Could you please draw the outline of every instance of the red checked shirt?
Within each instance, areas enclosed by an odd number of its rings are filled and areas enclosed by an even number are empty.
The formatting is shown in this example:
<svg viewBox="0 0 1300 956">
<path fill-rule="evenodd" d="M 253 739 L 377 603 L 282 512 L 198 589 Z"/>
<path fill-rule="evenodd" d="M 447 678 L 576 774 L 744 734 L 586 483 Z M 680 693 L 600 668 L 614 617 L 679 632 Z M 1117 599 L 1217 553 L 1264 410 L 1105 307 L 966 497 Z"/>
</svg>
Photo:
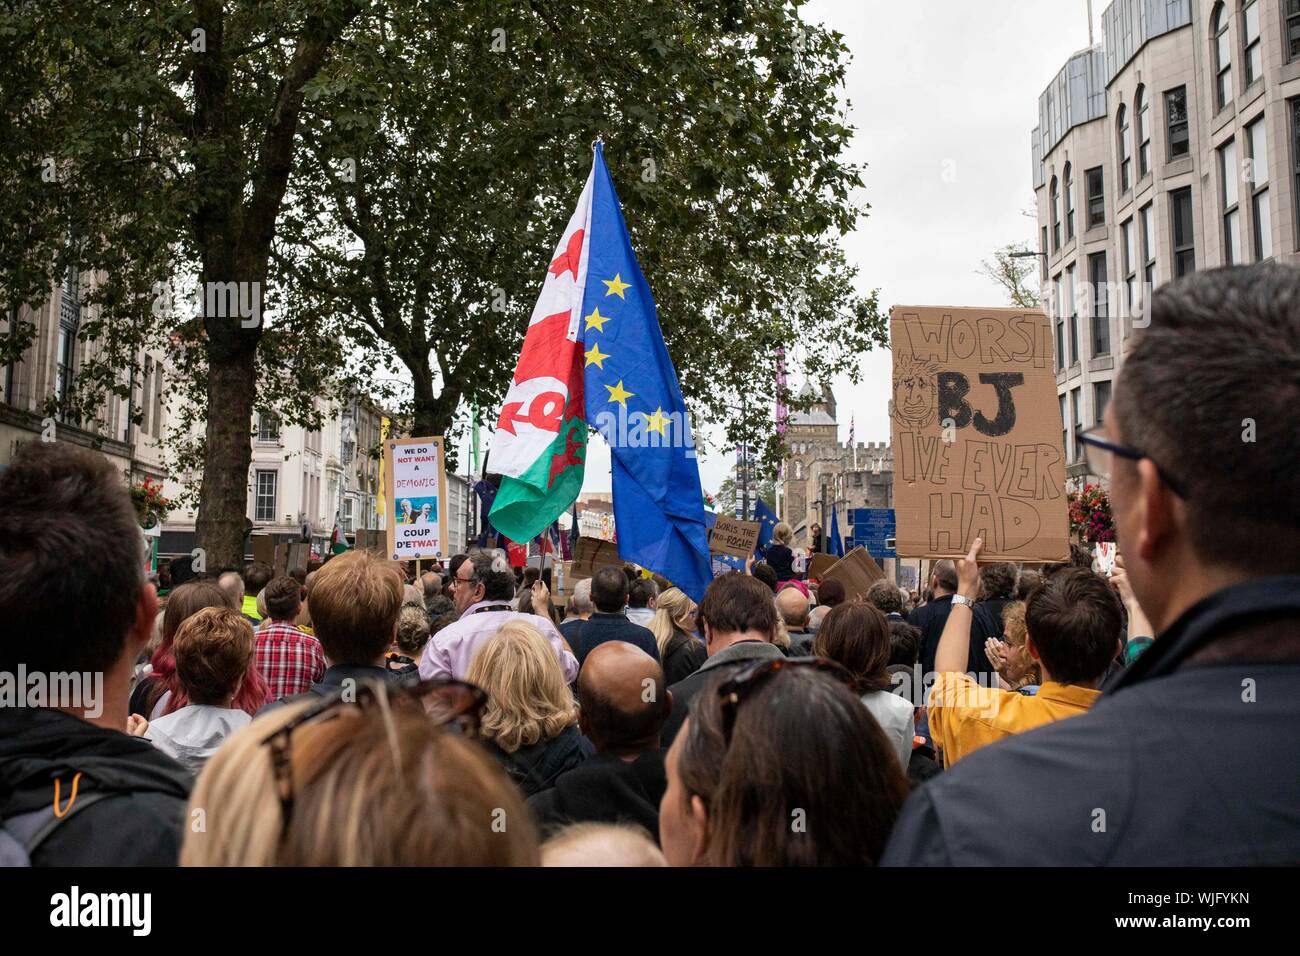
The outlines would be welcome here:
<svg viewBox="0 0 1300 956">
<path fill-rule="evenodd" d="M 270 687 L 270 700 L 308 691 L 313 683 L 318 682 L 323 678 L 327 665 L 319 640 L 296 627 L 291 622 L 273 621 L 256 630 L 256 665 Z"/>
</svg>

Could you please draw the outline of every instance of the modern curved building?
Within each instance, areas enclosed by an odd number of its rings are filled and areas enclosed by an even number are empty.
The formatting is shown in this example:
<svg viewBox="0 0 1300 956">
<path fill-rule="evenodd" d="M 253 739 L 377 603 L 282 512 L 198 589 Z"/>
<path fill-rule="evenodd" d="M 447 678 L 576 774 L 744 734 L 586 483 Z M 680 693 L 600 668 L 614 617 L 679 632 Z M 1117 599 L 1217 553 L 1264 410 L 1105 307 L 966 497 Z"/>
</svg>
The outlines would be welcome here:
<svg viewBox="0 0 1300 956">
<path fill-rule="evenodd" d="M 1101 420 L 1129 337 L 1143 323 L 1143 303 L 1152 287 L 1199 269 L 1271 259 L 1295 264 L 1300 256 L 1300 0 L 1115 0 L 1103 13 L 1103 43 L 1073 55 L 1039 98 L 1039 124 L 1032 134 L 1032 170 L 1037 206 L 1044 301 L 1054 324 L 1059 399 L 1070 480 L 1077 485 L 1088 478 L 1076 435 Z"/>
</svg>

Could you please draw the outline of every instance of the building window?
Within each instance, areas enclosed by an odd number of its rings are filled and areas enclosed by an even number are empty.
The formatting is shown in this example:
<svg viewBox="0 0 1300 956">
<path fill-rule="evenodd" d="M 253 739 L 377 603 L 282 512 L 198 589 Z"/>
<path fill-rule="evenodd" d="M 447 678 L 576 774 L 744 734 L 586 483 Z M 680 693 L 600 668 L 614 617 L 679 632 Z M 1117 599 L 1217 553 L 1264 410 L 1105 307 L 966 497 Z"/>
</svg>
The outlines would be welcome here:
<svg viewBox="0 0 1300 956">
<path fill-rule="evenodd" d="M 258 422 L 258 434 L 257 441 L 263 443 L 275 443 L 279 441 L 279 425 L 278 420 L 273 416 L 260 412 Z"/>
<path fill-rule="evenodd" d="M 77 269 L 70 267 L 65 274 L 60 293 L 58 341 L 57 341 L 55 390 L 60 420 L 73 421 L 72 417 L 67 415 L 65 407 L 75 374 L 77 336 L 81 317 Z"/>
<path fill-rule="evenodd" d="M 1211 19 L 1211 32 L 1213 39 L 1213 61 L 1215 76 L 1215 110 L 1222 110 L 1233 98 L 1232 91 L 1231 49 L 1229 35 L 1229 19 L 1224 3 L 1220 2 L 1214 8 Z"/>
<path fill-rule="evenodd" d="M 267 522 L 272 522 L 276 520 L 276 512 L 277 472 L 271 471 L 258 470 L 256 474 L 255 513 L 254 517 L 256 521 Z"/>
<path fill-rule="evenodd" d="M 1110 400 L 1112 384 L 1109 380 L 1094 384 L 1094 423 L 1099 426 L 1103 423 L 1105 412 Z"/>
<path fill-rule="evenodd" d="M 1300 0 L 1286 0 L 1285 9 L 1285 22 L 1286 56 L 1288 63 L 1300 57 Z"/>
<path fill-rule="evenodd" d="M 1246 137 L 1250 154 L 1250 179 L 1252 194 L 1252 213 L 1254 233 L 1254 248 L 1256 261 L 1262 261 L 1272 257 L 1271 217 L 1269 203 L 1269 174 L 1265 123 L 1262 116 L 1246 128 Z"/>
<path fill-rule="evenodd" d="M 1078 310 L 1076 297 L 1075 274 L 1075 268 L 1072 264 L 1066 271 L 1066 307 L 1068 311 L 1069 345 L 1069 358 L 1071 366 L 1079 363 L 1078 348 Z"/>
<path fill-rule="evenodd" d="M 1127 109 L 1123 104 L 1118 110 L 1117 123 L 1119 141 L 1120 173 L 1120 190 L 1121 194 L 1128 192 L 1131 186 L 1131 155 L 1130 132 Z"/>
<path fill-rule="evenodd" d="M 1055 341 L 1056 347 L 1056 368 L 1058 372 L 1063 370 L 1065 366 L 1064 327 L 1064 317 L 1062 309 L 1062 299 L 1061 278 L 1059 274 L 1054 280 Z"/>
<path fill-rule="evenodd" d="M 1140 220 L 1143 248 L 1145 259 L 1143 281 L 1143 302 L 1147 301 L 1150 294 L 1155 288 L 1157 280 L 1157 271 L 1156 267 L 1157 253 L 1155 242 L 1154 215 L 1154 201 L 1144 206 L 1140 213 Z"/>
<path fill-rule="evenodd" d="M 1134 227 L 1133 220 L 1129 219 L 1122 224 L 1121 231 L 1123 260 L 1124 290 L 1124 307 L 1126 315 L 1132 315 L 1134 300 L 1134 287 L 1136 283 L 1136 258 L 1134 242 Z"/>
<path fill-rule="evenodd" d="M 1089 229 L 1105 224 L 1104 184 L 1103 167 L 1096 167 L 1085 172 L 1087 195 L 1087 225 Z"/>
<path fill-rule="evenodd" d="M 1089 279 L 1092 290 L 1092 358 L 1110 353 L 1109 300 L 1106 253 L 1091 254 L 1088 259 Z"/>
<path fill-rule="evenodd" d="M 1138 175 L 1139 179 L 1145 176 L 1150 170 L 1150 137 L 1149 104 L 1144 87 L 1139 86 L 1135 98 L 1135 107 L 1137 114 L 1138 164 Z"/>
<path fill-rule="evenodd" d="M 1300 97 L 1290 101 L 1290 115 L 1292 142 L 1293 192 L 1295 192 L 1297 233 L 1297 248 L 1300 248 Z M 1295 1 L 1300 5 L 1300 0 Z"/>
<path fill-rule="evenodd" d="M 1051 181 L 1049 193 L 1050 197 L 1050 216 L 1052 240 L 1052 252 L 1058 251 L 1061 245 L 1060 200 L 1058 179 L 1054 176 Z"/>
<path fill-rule="evenodd" d="M 1263 71 L 1259 13 L 1260 6 L 1257 0 L 1245 0 L 1242 7 L 1243 43 L 1243 64 L 1245 85 L 1248 86 L 1263 75 Z"/>
<path fill-rule="evenodd" d="M 1232 265 L 1241 263 L 1240 225 L 1237 154 L 1235 139 L 1228 141 L 1219 148 L 1219 169 L 1221 177 L 1221 189 L 1224 238 L 1223 265 Z"/>
<path fill-rule="evenodd" d="M 1075 218 L 1074 185 L 1072 165 L 1067 163 L 1064 170 L 1065 190 L 1065 218 L 1066 230 L 1065 237 L 1067 242 L 1073 239 L 1075 232 Z"/>
<path fill-rule="evenodd" d="M 1072 447 L 1070 460 L 1076 462 L 1083 459 L 1083 447 L 1078 437 L 1082 432 L 1081 397 L 1082 387 L 1071 390 L 1070 399 L 1073 426 L 1074 442 Z"/>
<path fill-rule="evenodd" d="M 1186 87 L 1182 86 L 1165 92 L 1167 128 L 1167 142 L 1168 158 L 1170 162 L 1190 154 L 1189 128 L 1187 108 Z"/>
<path fill-rule="evenodd" d="M 1192 200 L 1191 187 L 1185 187 L 1170 193 L 1170 212 L 1173 242 L 1173 278 L 1177 279 L 1195 272 L 1195 255 Z"/>
<path fill-rule="evenodd" d="M 1069 438 L 1069 420 L 1067 416 L 1066 399 L 1066 395 L 1062 394 L 1058 396 L 1060 406 L 1060 410 L 1062 425 L 1062 444 L 1063 452 L 1068 458 L 1070 445 Z"/>
</svg>

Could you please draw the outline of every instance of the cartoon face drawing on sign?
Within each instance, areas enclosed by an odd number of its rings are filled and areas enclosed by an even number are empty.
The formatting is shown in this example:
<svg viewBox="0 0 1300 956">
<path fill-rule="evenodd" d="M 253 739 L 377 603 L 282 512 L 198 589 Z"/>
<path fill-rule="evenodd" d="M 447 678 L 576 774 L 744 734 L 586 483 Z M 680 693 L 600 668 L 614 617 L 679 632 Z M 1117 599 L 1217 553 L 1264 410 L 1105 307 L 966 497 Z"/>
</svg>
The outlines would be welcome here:
<svg viewBox="0 0 1300 956">
<path fill-rule="evenodd" d="M 935 421 L 937 402 L 937 384 L 939 368 L 935 362 L 896 353 L 893 382 L 892 415 L 901 427 L 917 429 L 930 425 Z"/>
</svg>

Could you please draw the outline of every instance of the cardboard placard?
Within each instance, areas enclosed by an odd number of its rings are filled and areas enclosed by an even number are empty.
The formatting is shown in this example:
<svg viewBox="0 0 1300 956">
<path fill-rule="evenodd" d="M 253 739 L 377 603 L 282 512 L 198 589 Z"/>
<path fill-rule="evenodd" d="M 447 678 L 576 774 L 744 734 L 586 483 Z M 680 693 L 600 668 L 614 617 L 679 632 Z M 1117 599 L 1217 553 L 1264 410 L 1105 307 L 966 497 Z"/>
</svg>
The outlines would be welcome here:
<svg viewBox="0 0 1300 956">
<path fill-rule="evenodd" d="M 761 530 L 761 523 L 746 521 L 719 514 L 709 534 L 709 548 L 712 553 L 725 554 L 746 560 L 755 550 Z"/>
<path fill-rule="evenodd" d="M 840 560 L 836 556 L 819 552 L 812 555 L 809 561 L 807 577 L 818 580 L 824 579 L 826 572 Z"/>
<path fill-rule="evenodd" d="M 267 564 L 269 566 L 274 567 L 275 547 L 272 537 L 267 534 L 252 534 L 251 538 L 253 561 Z"/>
<path fill-rule="evenodd" d="M 387 511 L 385 515 L 386 553 L 391 560 L 406 560 L 424 558 L 442 558 L 448 549 L 448 508 L 443 438 L 437 436 L 384 441 Z"/>
<path fill-rule="evenodd" d="M 862 599 L 875 581 L 885 578 L 884 572 L 863 546 L 854 549 L 840 559 L 825 573 L 823 580 L 836 580 L 843 584 L 848 599 Z"/>
<path fill-rule="evenodd" d="M 306 542 L 292 542 L 285 548 L 287 556 L 285 573 L 295 568 L 299 568 L 305 570 L 311 557 L 311 544 Z"/>
<path fill-rule="evenodd" d="M 622 560 L 618 555 L 617 545 L 613 542 L 594 538 L 583 537 L 578 540 L 571 566 L 571 574 L 574 581 L 591 577 L 598 568 L 608 565 L 622 566 Z"/>
<path fill-rule="evenodd" d="M 894 306 L 891 310 L 891 345 L 893 353 L 893 398 L 890 407 L 894 459 L 893 498 L 897 521 L 897 555 L 908 557 L 950 558 L 965 555 L 976 536 L 985 539 L 980 558 L 995 561 L 1064 561 L 1069 553 L 1064 457 L 1050 322 L 1040 310 Z"/>
</svg>

